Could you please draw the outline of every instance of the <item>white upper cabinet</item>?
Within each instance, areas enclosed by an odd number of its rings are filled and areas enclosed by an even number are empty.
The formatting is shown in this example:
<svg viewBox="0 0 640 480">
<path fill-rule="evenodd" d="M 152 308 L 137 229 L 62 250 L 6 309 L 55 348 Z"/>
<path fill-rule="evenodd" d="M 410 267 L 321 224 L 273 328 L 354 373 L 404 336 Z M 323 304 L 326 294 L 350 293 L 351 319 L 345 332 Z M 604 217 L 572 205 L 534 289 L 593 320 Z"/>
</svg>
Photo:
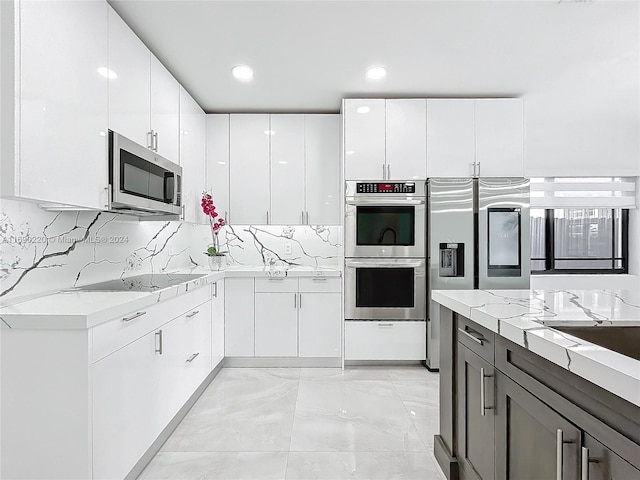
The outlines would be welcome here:
<svg viewBox="0 0 640 480">
<path fill-rule="evenodd" d="M 386 99 L 386 180 L 404 180 L 423 179 L 427 178 L 426 126 L 427 116 L 425 99 Z"/>
<path fill-rule="evenodd" d="M 180 162 L 183 169 L 182 184 L 182 201 L 185 221 L 204 224 L 208 223 L 208 219 L 202 212 L 200 204 L 201 196 L 206 187 L 206 115 L 184 88 L 180 87 Z"/>
<path fill-rule="evenodd" d="M 306 207 L 306 223 L 313 225 L 338 225 L 342 222 L 340 218 L 341 206 L 340 155 L 340 116 L 336 114 L 310 114 L 305 116 L 305 173 Z"/>
<path fill-rule="evenodd" d="M 270 157 L 271 179 L 271 209 L 270 224 L 299 224 L 304 223 L 305 194 L 304 189 L 305 137 L 305 115 L 299 114 L 271 114 L 270 118 L 271 148 Z"/>
<path fill-rule="evenodd" d="M 207 114 L 207 121 L 206 187 L 206 189 L 213 197 L 213 201 L 217 211 L 226 220 L 230 210 L 229 203 L 229 114 Z"/>
<path fill-rule="evenodd" d="M 475 149 L 475 132 L 474 99 L 427 99 L 427 177 L 469 177 L 474 175 Z"/>
<path fill-rule="evenodd" d="M 500 99 L 475 99 L 476 152 L 477 174 L 484 177 L 522 177 L 524 173 L 524 123 L 523 100 L 519 98 L 504 98 Z"/>
<path fill-rule="evenodd" d="M 18 97 L 15 106 L 20 111 L 19 120 L 14 126 L 18 131 L 15 170 L 3 158 L 3 174 L 13 178 L 13 192 L 2 192 L 29 199 L 97 209 L 104 208 L 107 200 L 106 189 L 108 184 L 107 127 L 108 88 L 106 74 L 108 46 L 107 41 L 108 10 L 105 2 L 70 2 L 25 1 L 14 4 L 14 8 L 19 9 L 15 65 Z M 3 54 L 3 69 L 15 59 Z M 3 129 L 11 127 L 3 121 Z"/>
<path fill-rule="evenodd" d="M 109 7 L 109 69 L 112 77 L 109 82 L 109 128 L 140 144 L 157 151 L 160 155 L 175 163 L 179 163 L 179 141 L 180 85 L 111 7 Z"/>
<path fill-rule="evenodd" d="M 150 89 L 150 51 L 112 8 L 108 6 L 109 12 L 109 67 L 114 77 L 109 82 L 109 129 L 114 131 L 142 145 L 149 147 L 151 142 L 148 133 L 150 129 L 151 94 Z"/>
<path fill-rule="evenodd" d="M 229 222 L 236 224 L 265 224 L 270 223 L 269 213 L 269 165 L 270 123 L 268 114 L 231 114 L 230 119 L 230 215 Z"/>
<path fill-rule="evenodd" d="M 151 55 L 151 99 L 150 126 L 153 136 L 154 150 L 162 156 L 175 163 L 179 163 L 179 143 L 180 85 L 171 74 L 154 55 Z"/>
<path fill-rule="evenodd" d="M 385 99 L 345 99 L 343 102 L 344 124 L 344 160 L 345 180 L 381 180 L 386 176 L 385 153 Z"/>
</svg>

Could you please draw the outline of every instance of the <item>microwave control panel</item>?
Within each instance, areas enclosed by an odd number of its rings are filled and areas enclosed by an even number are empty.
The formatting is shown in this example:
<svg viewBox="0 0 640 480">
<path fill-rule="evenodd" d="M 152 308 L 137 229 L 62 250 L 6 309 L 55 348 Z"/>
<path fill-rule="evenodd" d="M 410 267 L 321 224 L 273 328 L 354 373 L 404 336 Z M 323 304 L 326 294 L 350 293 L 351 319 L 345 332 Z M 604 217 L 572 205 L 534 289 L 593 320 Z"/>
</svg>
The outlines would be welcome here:
<svg viewBox="0 0 640 480">
<path fill-rule="evenodd" d="M 415 194 L 415 183 L 409 183 L 405 182 L 397 183 L 364 182 L 358 182 L 356 186 L 356 193 L 371 193 L 375 194 L 394 193 L 404 193 Z"/>
</svg>

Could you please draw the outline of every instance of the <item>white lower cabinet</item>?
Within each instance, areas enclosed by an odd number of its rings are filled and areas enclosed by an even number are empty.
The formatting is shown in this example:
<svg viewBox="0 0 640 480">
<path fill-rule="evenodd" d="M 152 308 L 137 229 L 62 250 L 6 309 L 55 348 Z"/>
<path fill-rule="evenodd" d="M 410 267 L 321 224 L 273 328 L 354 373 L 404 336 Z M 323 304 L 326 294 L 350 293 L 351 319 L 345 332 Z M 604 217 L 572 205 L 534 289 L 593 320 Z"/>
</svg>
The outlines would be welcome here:
<svg viewBox="0 0 640 480">
<path fill-rule="evenodd" d="M 132 467 L 144 453 L 160 432 L 157 419 L 160 415 L 160 404 L 158 400 L 158 390 L 160 366 L 157 360 L 157 336 L 151 332 L 93 365 L 93 479 L 120 479 L 125 477 Z"/>
<path fill-rule="evenodd" d="M 426 360 L 426 326 L 424 321 L 345 321 L 345 360 Z"/>
<path fill-rule="evenodd" d="M 282 293 L 269 293 L 255 292 L 255 356 L 297 357 L 298 313 L 297 305 L 298 299 L 298 291 Z"/>
<path fill-rule="evenodd" d="M 303 357 L 341 357 L 341 293 L 300 293 L 298 326 L 299 332 L 299 347 L 298 356 Z"/>
<path fill-rule="evenodd" d="M 212 369 L 218 366 L 224 360 L 225 352 L 225 280 L 223 279 L 211 284 L 211 303 L 211 355 Z"/>
<path fill-rule="evenodd" d="M 237 356 L 254 357 L 254 278 L 225 278 L 225 356 L 230 357 Z"/>
</svg>

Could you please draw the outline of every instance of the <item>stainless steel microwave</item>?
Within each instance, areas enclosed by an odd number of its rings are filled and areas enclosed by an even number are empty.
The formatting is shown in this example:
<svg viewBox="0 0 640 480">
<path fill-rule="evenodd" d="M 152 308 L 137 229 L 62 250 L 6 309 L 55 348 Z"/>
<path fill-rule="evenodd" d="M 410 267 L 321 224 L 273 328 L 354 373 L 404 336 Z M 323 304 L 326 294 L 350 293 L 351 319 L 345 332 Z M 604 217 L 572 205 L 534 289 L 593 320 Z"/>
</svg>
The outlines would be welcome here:
<svg viewBox="0 0 640 480">
<path fill-rule="evenodd" d="M 152 215 L 165 214 L 180 215 L 182 211 L 182 167 L 172 162 L 143 146 L 113 131 L 109 131 L 109 173 L 110 193 L 109 210 L 140 215 Z"/>
</svg>

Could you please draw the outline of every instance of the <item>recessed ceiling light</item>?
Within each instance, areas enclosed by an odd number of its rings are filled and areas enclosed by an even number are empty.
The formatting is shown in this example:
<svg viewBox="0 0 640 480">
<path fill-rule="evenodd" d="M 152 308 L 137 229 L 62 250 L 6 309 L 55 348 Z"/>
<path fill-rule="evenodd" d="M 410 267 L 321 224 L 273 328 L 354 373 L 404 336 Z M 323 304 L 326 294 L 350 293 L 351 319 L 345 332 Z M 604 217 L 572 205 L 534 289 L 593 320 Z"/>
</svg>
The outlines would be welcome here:
<svg viewBox="0 0 640 480">
<path fill-rule="evenodd" d="M 357 112 L 362 114 L 369 113 L 370 111 L 370 107 L 366 106 L 361 106 L 357 108 Z"/>
<path fill-rule="evenodd" d="M 372 66 L 367 69 L 365 73 L 366 78 L 372 80 L 377 80 L 382 78 L 386 76 L 387 72 L 386 68 L 382 66 Z"/>
<path fill-rule="evenodd" d="M 106 67 L 101 67 L 97 69 L 97 70 L 100 75 L 108 79 L 117 79 L 118 77 L 117 73 L 113 71 Z"/>
<path fill-rule="evenodd" d="M 218 161 L 217 163 L 221 165 L 226 165 L 226 162 L 222 161 Z"/>
<path fill-rule="evenodd" d="M 232 68 L 232 73 L 235 78 L 241 81 L 245 81 L 245 82 L 253 80 L 253 70 L 249 66 L 243 65 L 237 65 Z"/>
<path fill-rule="evenodd" d="M 263 133 L 270 136 L 275 134 L 276 132 L 272 130 L 265 130 Z"/>
<path fill-rule="evenodd" d="M 279 164 L 286 164 L 289 162 L 285 161 L 278 161 Z"/>
<path fill-rule="evenodd" d="M 356 152 L 352 150 L 348 150 L 350 151 L 346 151 L 345 154 L 348 155 L 352 155 Z"/>
</svg>

